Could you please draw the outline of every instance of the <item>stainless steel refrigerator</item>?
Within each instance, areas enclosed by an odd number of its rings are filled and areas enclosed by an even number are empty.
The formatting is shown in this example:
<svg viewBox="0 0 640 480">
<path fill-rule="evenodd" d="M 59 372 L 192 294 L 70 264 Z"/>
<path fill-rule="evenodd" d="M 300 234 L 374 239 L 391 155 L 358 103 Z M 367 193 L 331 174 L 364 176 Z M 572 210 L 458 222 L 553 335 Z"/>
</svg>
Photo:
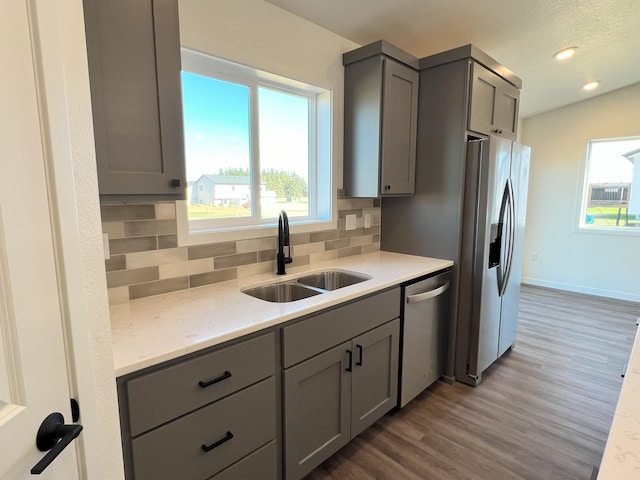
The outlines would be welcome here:
<svg viewBox="0 0 640 480">
<path fill-rule="evenodd" d="M 447 158 L 435 159 L 432 165 L 423 160 L 417 166 L 416 195 L 410 198 L 382 200 L 382 218 L 381 249 L 453 259 L 455 263 L 451 311 L 452 311 L 448 375 L 467 384 L 476 385 L 481 381 L 482 373 L 514 344 L 516 336 L 521 275 L 530 149 L 504 138 L 491 136 L 484 139 L 470 139 L 466 145 L 466 162 L 457 169 L 447 165 Z"/>
</svg>

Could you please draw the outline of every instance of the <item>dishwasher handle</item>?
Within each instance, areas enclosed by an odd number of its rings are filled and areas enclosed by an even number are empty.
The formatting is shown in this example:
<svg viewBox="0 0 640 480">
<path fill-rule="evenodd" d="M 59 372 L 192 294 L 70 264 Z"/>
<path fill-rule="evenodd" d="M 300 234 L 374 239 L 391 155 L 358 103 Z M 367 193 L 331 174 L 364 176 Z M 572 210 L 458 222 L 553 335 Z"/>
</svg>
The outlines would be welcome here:
<svg viewBox="0 0 640 480">
<path fill-rule="evenodd" d="M 436 289 L 434 289 L 426 292 L 413 295 L 407 296 L 406 301 L 408 304 L 412 303 L 416 303 L 430 299 L 438 296 L 442 294 L 448 290 L 450 286 L 450 281 L 448 281 Z"/>
</svg>

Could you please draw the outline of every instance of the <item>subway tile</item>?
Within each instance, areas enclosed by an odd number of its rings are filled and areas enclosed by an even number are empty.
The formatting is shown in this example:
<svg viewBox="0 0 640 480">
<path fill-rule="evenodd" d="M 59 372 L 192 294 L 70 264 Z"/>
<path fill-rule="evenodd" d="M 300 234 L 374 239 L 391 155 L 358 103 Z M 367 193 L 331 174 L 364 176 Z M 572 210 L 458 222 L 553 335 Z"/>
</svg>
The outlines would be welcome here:
<svg viewBox="0 0 640 480">
<path fill-rule="evenodd" d="M 140 237 L 117 239 L 109 240 L 109 247 L 112 255 L 127 253 L 148 251 L 157 250 L 157 236 L 148 236 L 146 237 Z"/>
<path fill-rule="evenodd" d="M 346 219 L 338 219 L 336 223 L 338 232 L 346 230 Z"/>
<path fill-rule="evenodd" d="M 108 272 L 122 270 L 126 269 L 126 257 L 123 253 L 122 255 L 111 255 L 110 259 L 105 260 L 105 265 L 107 273 Z"/>
<path fill-rule="evenodd" d="M 115 304 L 128 302 L 130 300 L 129 295 L 129 290 L 128 286 L 121 286 L 123 287 L 109 288 L 107 289 L 108 295 L 108 301 L 110 305 Z"/>
<path fill-rule="evenodd" d="M 257 262 L 264 262 L 268 261 L 275 260 L 277 255 L 277 250 L 275 249 L 269 249 L 271 250 L 267 250 L 259 251 L 257 253 Z M 287 249 L 285 246 L 285 256 L 287 252 Z"/>
<path fill-rule="evenodd" d="M 216 257 L 214 259 L 214 266 L 215 270 L 223 269 L 253 263 L 257 263 L 257 252 L 251 252 L 247 253 L 226 256 Z"/>
<path fill-rule="evenodd" d="M 380 198 L 374 198 L 373 201 L 373 207 L 379 207 L 381 206 L 381 202 Z"/>
<path fill-rule="evenodd" d="M 334 260 L 338 258 L 338 250 L 332 250 L 316 253 L 310 254 L 310 264 L 331 260 Z"/>
<path fill-rule="evenodd" d="M 337 230 L 324 230 L 317 232 L 312 232 L 310 235 L 310 242 L 312 243 L 326 241 L 330 240 L 334 240 L 338 238 L 338 234 Z"/>
<path fill-rule="evenodd" d="M 160 202 L 155 204 L 156 211 L 155 216 L 156 214 L 156 219 L 176 219 L 176 206 L 175 202 Z"/>
<path fill-rule="evenodd" d="M 277 237 L 270 236 L 272 237 L 266 237 L 244 240 L 238 240 L 236 243 L 236 253 L 244 253 L 262 251 L 260 250 L 277 249 Z"/>
<path fill-rule="evenodd" d="M 372 227 L 367 229 L 364 229 L 364 233 L 366 234 L 370 234 L 375 235 L 380 233 L 380 225 L 372 225 Z"/>
<path fill-rule="evenodd" d="M 232 255 L 236 253 L 236 242 L 232 241 L 228 242 L 222 242 L 188 247 L 188 260 L 210 257 L 215 257 L 227 255 Z"/>
<path fill-rule="evenodd" d="M 361 247 L 362 251 L 361 253 L 363 254 L 368 253 L 375 252 L 380 250 L 380 244 L 378 243 L 371 243 L 373 244 L 364 245 Z"/>
<path fill-rule="evenodd" d="M 160 279 L 172 278 L 174 277 L 189 276 L 213 271 L 213 258 L 205 258 L 203 259 L 199 259 L 161 265 L 159 267 L 159 275 Z"/>
<path fill-rule="evenodd" d="M 102 222 L 102 229 L 103 233 L 107 233 L 110 239 L 125 238 L 124 227 L 124 222 Z"/>
<path fill-rule="evenodd" d="M 353 237 L 350 240 L 350 246 L 358 246 L 367 245 L 372 243 L 372 235 L 363 235 L 359 236 Z"/>
<path fill-rule="evenodd" d="M 317 242 L 315 243 L 310 243 L 299 245 L 294 245 L 292 248 L 292 256 L 307 255 L 313 253 L 318 253 L 324 251 L 324 242 Z"/>
<path fill-rule="evenodd" d="M 112 288 L 121 286 L 147 282 L 159 279 L 158 266 L 150 267 L 117 271 L 107 272 L 107 287 Z"/>
<path fill-rule="evenodd" d="M 293 257 L 293 262 L 289 265 L 293 268 L 310 264 L 310 255 L 301 255 L 303 256 L 298 256 L 294 258 Z"/>
<path fill-rule="evenodd" d="M 372 242 L 375 243 L 380 243 L 380 235 L 378 234 L 374 234 L 372 237 Z"/>
<path fill-rule="evenodd" d="M 339 199 L 337 203 L 337 211 L 343 210 L 358 209 L 371 208 L 373 205 L 373 198 L 350 198 L 348 199 Z"/>
<path fill-rule="evenodd" d="M 156 209 L 154 204 L 133 205 L 123 204 L 119 204 L 115 205 L 101 205 L 101 216 L 103 222 L 118 221 L 135 220 L 154 219 L 156 214 Z"/>
<path fill-rule="evenodd" d="M 177 234 L 172 234 L 168 235 L 158 235 L 158 249 L 176 248 L 178 245 L 177 238 Z"/>
<path fill-rule="evenodd" d="M 178 248 L 166 249 L 143 252 L 136 252 L 127 254 L 127 268 L 137 268 L 158 265 L 187 261 L 187 254 L 186 247 L 180 247 Z"/>
<path fill-rule="evenodd" d="M 338 235 L 340 239 L 345 238 L 351 238 L 353 237 L 365 235 L 364 229 L 361 227 L 353 230 L 341 230 L 337 233 L 340 235 Z"/>
<path fill-rule="evenodd" d="M 290 238 L 292 246 L 293 245 L 297 245 L 306 244 L 311 242 L 311 233 L 309 232 L 305 232 L 301 233 L 291 234 Z"/>
<path fill-rule="evenodd" d="M 153 220 L 131 221 L 124 222 L 124 231 L 126 237 L 136 237 L 148 235 L 175 234 L 177 231 L 176 220 L 167 219 L 165 220 Z"/>
<path fill-rule="evenodd" d="M 164 293 L 168 293 L 174 291 L 183 290 L 189 288 L 189 282 L 188 277 L 179 277 L 177 278 L 165 279 L 151 282 L 138 284 L 129 286 L 129 295 L 131 299 L 141 298 Z"/>
<path fill-rule="evenodd" d="M 340 258 L 348 256 L 357 255 L 361 254 L 361 247 L 359 246 L 354 246 L 356 247 L 343 248 L 338 250 L 338 258 Z"/>
<path fill-rule="evenodd" d="M 358 217 L 362 217 L 362 209 L 347 209 L 345 210 L 339 210 L 338 213 L 338 219 L 345 219 L 346 215 L 350 215 L 354 214 Z"/>
<path fill-rule="evenodd" d="M 236 279 L 237 277 L 237 273 L 236 268 L 232 268 L 228 269 L 220 270 L 210 272 L 192 275 L 189 278 L 189 282 L 191 288 L 195 287 Z"/>
<path fill-rule="evenodd" d="M 325 242 L 325 250 L 332 250 L 349 247 L 350 243 L 349 239 L 345 237 L 345 239 L 334 240 Z"/>
<path fill-rule="evenodd" d="M 243 278 L 259 274 L 272 272 L 276 271 L 276 261 L 268 261 L 266 262 L 262 262 L 251 264 L 243 265 L 237 267 L 237 272 L 238 278 Z"/>
</svg>

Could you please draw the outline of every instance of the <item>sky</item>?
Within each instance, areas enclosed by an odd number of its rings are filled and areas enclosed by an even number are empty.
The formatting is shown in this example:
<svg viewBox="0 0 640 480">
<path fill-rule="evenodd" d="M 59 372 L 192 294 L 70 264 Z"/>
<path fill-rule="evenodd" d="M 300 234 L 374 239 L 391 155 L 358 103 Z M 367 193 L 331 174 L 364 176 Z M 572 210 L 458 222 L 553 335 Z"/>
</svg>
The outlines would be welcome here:
<svg viewBox="0 0 640 480">
<path fill-rule="evenodd" d="M 221 169 L 232 167 L 248 169 L 250 165 L 250 91 L 249 87 L 210 78 L 187 72 L 182 72 L 186 156 L 187 160 L 187 181 L 194 181 L 204 174 L 216 174 Z M 308 99 L 270 89 L 260 87 L 258 91 L 260 168 L 291 171 L 296 173 L 308 181 Z"/>
<path fill-rule="evenodd" d="M 623 154 L 631 151 L 640 148 L 640 139 L 623 139 L 612 141 L 592 141 L 590 145 L 589 154 L 589 174 L 588 179 L 589 183 L 631 183 L 633 174 L 633 165 Z"/>
</svg>

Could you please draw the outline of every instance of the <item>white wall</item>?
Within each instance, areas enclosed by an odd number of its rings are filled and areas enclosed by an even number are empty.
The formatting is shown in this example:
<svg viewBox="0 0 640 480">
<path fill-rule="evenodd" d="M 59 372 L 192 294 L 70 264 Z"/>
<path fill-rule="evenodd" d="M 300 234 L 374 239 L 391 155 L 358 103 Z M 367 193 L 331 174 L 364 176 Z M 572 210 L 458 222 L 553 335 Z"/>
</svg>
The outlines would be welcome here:
<svg viewBox="0 0 640 480">
<path fill-rule="evenodd" d="M 526 119 L 522 123 L 522 143 L 532 146 L 531 168 L 523 265 L 523 282 L 580 292 L 631 300 L 640 301 L 640 232 L 635 235 L 610 235 L 577 229 L 578 215 L 583 185 L 584 166 L 588 140 L 640 135 L 640 83 L 622 89 Z M 537 261 L 532 261 L 531 255 L 537 253 Z"/>
<path fill-rule="evenodd" d="M 342 187 L 343 125 L 343 80 L 342 53 L 355 49 L 359 45 L 279 8 L 260 0 L 179 0 L 181 37 L 183 46 L 252 67 L 331 90 L 333 94 L 333 164 L 337 189 Z"/>
</svg>

